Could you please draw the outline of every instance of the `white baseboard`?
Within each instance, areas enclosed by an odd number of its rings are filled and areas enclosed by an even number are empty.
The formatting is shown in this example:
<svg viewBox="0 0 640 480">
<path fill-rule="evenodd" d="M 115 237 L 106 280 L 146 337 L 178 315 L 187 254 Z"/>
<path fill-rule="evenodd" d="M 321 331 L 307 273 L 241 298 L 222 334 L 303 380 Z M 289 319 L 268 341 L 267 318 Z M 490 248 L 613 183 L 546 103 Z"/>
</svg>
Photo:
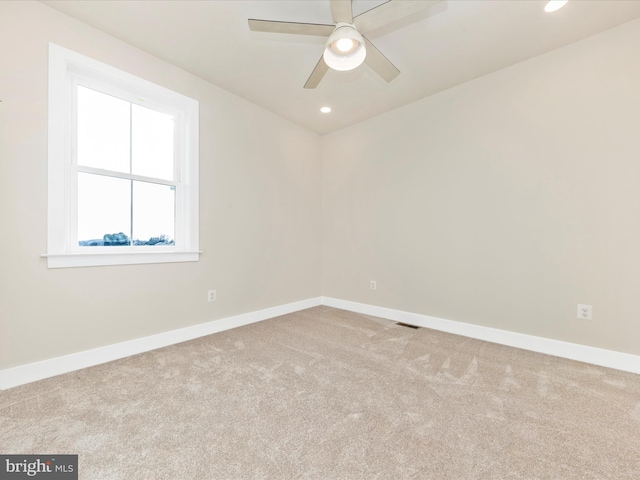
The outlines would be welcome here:
<svg viewBox="0 0 640 480">
<path fill-rule="evenodd" d="M 640 374 L 640 356 L 556 340 L 487 327 L 381 307 L 322 296 L 321 301 L 323 305 L 391 320 L 473 338 L 578 361 L 597 365 L 633 373 Z"/>
<path fill-rule="evenodd" d="M 320 305 L 324 305 L 349 311 L 360 313 L 500 344 L 634 373 L 640 374 L 640 356 L 593 347 L 471 324 L 328 297 L 318 297 L 239 315 L 89 350 L 11 368 L 0 370 L 0 390 L 6 389 L 141 353 L 272 318 Z"/>
<path fill-rule="evenodd" d="M 6 369 L 0 371 L 0 391 L 9 388 L 115 360 L 208 335 L 313 307 L 321 304 L 321 297 L 309 299 L 239 315 L 136 339 L 37 362 Z"/>
</svg>

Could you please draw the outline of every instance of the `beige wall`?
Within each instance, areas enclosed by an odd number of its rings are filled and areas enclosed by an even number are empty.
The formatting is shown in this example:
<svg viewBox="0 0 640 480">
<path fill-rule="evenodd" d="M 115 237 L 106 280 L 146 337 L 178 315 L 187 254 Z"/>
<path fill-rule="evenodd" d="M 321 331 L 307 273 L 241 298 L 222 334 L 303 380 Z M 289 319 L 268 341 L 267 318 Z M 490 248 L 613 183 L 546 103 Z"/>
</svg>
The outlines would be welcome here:
<svg viewBox="0 0 640 480">
<path fill-rule="evenodd" d="M 320 295 L 320 165 L 318 136 L 177 68 L 36 2 L 0 2 L 0 195 L 0 369 L 10 367 L 312 297 Z M 199 100 L 200 104 L 200 247 L 204 252 L 200 262 L 194 263 L 63 269 L 47 269 L 46 260 L 40 257 L 47 246 L 47 69 L 49 41 L 79 52 Z M 217 289 L 217 303 L 206 302 L 206 290 Z"/>
<path fill-rule="evenodd" d="M 640 354 L 640 310 L 636 305 L 640 296 L 640 20 L 457 87 L 322 138 L 323 238 L 323 295 L 636 354 Z M 593 305 L 594 321 L 581 321 L 576 318 L 577 303 Z M 370 279 L 379 282 L 376 292 L 369 290 Z"/>
</svg>

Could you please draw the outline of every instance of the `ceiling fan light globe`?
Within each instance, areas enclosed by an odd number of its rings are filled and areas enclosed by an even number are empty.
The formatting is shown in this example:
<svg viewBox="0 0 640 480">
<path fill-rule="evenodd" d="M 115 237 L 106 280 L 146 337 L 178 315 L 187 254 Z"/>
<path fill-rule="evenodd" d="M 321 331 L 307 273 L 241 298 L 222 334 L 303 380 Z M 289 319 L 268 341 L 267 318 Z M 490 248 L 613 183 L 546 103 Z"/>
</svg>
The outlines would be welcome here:
<svg viewBox="0 0 640 480">
<path fill-rule="evenodd" d="M 366 55 L 366 50 L 363 38 L 356 29 L 354 25 L 347 23 L 338 23 L 335 29 L 327 41 L 323 57 L 326 64 L 332 69 L 342 71 L 352 70 L 360 65 L 364 62 Z"/>
<path fill-rule="evenodd" d="M 354 69 L 361 65 L 364 61 L 366 57 L 366 50 L 363 44 L 352 55 L 335 55 L 330 48 L 326 48 L 323 57 L 326 64 L 332 69 L 340 71 L 346 71 Z"/>
</svg>

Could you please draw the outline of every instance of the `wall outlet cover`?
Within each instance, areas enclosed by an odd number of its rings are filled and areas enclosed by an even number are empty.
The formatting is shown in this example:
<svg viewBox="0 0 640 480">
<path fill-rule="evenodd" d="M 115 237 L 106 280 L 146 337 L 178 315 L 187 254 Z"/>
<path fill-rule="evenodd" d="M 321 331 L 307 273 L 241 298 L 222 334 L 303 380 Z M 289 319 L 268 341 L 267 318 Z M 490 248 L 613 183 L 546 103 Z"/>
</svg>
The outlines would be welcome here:
<svg viewBox="0 0 640 480">
<path fill-rule="evenodd" d="M 592 318 L 592 307 L 593 306 L 589 305 L 578 304 L 577 309 L 577 318 L 585 320 L 591 320 Z"/>
</svg>

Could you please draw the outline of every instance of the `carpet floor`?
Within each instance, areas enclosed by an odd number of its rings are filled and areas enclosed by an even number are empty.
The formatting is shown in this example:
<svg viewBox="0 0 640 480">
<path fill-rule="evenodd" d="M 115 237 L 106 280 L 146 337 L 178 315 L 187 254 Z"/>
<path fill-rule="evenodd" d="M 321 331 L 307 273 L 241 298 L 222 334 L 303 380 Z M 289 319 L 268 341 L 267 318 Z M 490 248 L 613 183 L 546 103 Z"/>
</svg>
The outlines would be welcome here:
<svg viewBox="0 0 640 480">
<path fill-rule="evenodd" d="M 426 329 L 410 329 L 382 319 L 326 307 L 314 308 L 0 392 L 0 454 L 79 454 L 79 478 L 86 480 L 334 479 L 640 479 L 640 376 Z"/>
</svg>

